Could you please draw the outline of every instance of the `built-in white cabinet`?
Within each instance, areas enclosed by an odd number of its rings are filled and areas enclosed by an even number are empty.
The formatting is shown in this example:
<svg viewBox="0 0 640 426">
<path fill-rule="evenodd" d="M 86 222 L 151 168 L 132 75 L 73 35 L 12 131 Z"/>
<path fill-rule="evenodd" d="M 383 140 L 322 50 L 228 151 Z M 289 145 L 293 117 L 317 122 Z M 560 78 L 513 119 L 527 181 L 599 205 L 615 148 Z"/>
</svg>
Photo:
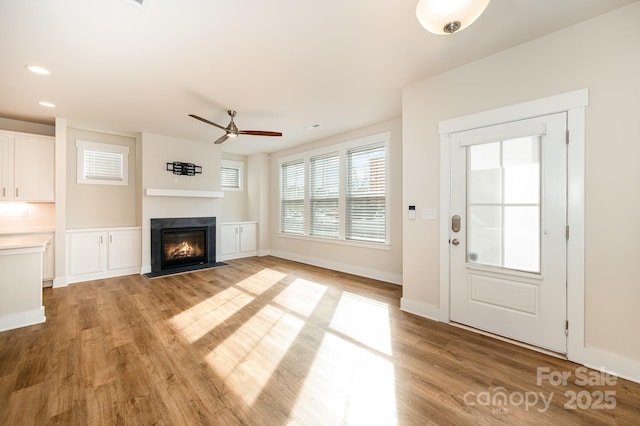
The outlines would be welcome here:
<svg viewBox="0 0 640 426">
<path fill-rule="evenodd" d="M 140 273 L 141 230 L 138 226 L 131 228 L 117 228 L 67 231 L 67 260 L 68 282 L 71 283 L 131 274 Z"/>
<path fill-rule="evenodd" d="M 50 287 L 54 278 L 54 233 L 48 233 L 36 234 L 30 233 L 26 234 L 22 233 L 23 234 L 7 235 L 3 235 L 0 239 L 10 239 L 24 237 L 44 237 L 48 239 L 48 241 L 45 247 L 42 257 L 42 275 L 43 287 Z"/>
<path fill-rule="evenodd" d="M 52 137 L 0 131 L 0 201 L 9 201 L 54 202 L 54 141 Z"/>
<path fill-rule="evenodd" d="M 217 260 L 225 260 L 243 257 L 255 256 L 257 248 L 257 222 L 235 222 L 233 223 L 225 223 L 220 225 L 220 240 L 221 246 L 220 253 Z"/>
</svg>

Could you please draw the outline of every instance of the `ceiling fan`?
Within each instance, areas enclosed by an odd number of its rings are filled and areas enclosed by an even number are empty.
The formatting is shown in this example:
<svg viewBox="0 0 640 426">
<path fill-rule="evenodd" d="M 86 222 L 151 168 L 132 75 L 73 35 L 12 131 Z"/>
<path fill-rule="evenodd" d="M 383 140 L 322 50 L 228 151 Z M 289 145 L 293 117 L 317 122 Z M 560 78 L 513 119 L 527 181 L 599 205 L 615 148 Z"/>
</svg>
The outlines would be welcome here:
<svg viewBox="0 0 640 426">
<path fill-rule="evenodd" d="M 189 116 L 201 121 L 219 128 L 227 132 L 213 143 L 220 144 L 224 142 L 228 139 L 237 137 L 239 135 L 275 136 L 282 136 L 281 132 L 262 131 L 254 130 L 239 130 L 234 122 L 234 118 L 236 115 L 236 111 L 232 110 L 228 110 L 227 112 L 231 119 L 229 124 L 225 127 L 213 122 L 193 114 L 189 114 Z"/>
</svg>

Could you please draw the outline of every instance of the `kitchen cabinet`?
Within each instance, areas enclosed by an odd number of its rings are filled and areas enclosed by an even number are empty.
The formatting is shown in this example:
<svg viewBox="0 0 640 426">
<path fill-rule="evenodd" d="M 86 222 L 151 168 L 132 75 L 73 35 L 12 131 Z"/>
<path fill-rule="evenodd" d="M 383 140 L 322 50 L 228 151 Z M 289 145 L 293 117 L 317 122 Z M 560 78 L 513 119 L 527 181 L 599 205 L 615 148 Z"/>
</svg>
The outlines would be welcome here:
<svg viewBox="0 0 640 426">
<path fill-rule="evenodd" d="M 45 322 L 44 307 L 42 301 L 42 254 L 47 241 L 47 237 L 24 237 L 4 238 L 0 239 L 0 268 L 2 275 L 0 282 L 0 332 L 39 323 Z"/>
<path fill-rule="evenodd" d="M 37 233 L 29 232 L 27 233 L 4 235 L 0 237 L 0 242 L 5 242 L 9 239 L 22 238 L 42 238 L 46 239 L 46 242 L 42 256 L 42 287 L 50 287 L 54 278 L 54 233 Z"/>
<path fill-rule="evenodd" d="M 0 131 L 0 200 L 8 201 L 54 202 L 54 141 L 52 137 Z"/>
<path fill-rule="evenodd" d="M 141 231 L 139 227 L 117 228 L 67 231 L 67 242 L 68 282 L 71 283 L 131 274 L 140 273 Z"/>
<path fill-rule="evenodd" d="M 220 239 L 221 243 L 220 255 L 217 260 L 225 260 L 244 257 L 255 256 L 257 248 L 257 222 L 235 222 L 233 223 L 225 223 L 220 225 L 220 229 L 221 235 Z"/>
</svg>

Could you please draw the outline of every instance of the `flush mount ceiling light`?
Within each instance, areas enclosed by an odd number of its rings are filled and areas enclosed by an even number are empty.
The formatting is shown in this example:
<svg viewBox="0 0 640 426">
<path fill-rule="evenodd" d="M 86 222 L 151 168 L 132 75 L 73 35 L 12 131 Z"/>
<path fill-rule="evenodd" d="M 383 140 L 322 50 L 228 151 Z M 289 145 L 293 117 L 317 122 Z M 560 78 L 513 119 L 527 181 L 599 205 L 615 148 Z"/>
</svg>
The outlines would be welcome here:
<svg viewBox="0 0 640 426">
<path fill-rule="evenodd" d="M 55 108 L 56 106 L 56 105 L 50 102 L 46 101 L 40 101 L 39 104 L 40 105 L 44 107 L 51 108 Z"/>
<path fill-rule="evenodd" d="M 25 67 L 31 72 L 43 75 L 49 75 L 50 73 L 50 71 L 46 69 L 39 66 L 33 65 L 29 65 Z"/>
<path fill-rule="evenodd" d="M 416 9 L 416 15 L 421 25 L 430 32 L 441 35 L 450 34 L 463 29 L 470 25 L 481 15 L 488 5 L 491 0 L 419 0 Z"/>
</svg>

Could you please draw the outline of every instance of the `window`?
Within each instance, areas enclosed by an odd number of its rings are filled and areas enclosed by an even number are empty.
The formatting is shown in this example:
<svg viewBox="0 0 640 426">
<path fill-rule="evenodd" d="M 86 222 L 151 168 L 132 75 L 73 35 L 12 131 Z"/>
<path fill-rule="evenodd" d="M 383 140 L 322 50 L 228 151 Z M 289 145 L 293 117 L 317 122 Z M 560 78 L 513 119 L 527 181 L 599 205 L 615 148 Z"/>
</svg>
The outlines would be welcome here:
<svg viewBox="0 0 640 426">
<path fill-rule="evenodd" d="M 373 243 L 388 244 L 387 161 L 387 150 L 389 133 L 385 133 L 281 159 L 281 233 L 307 237 L 320 237 L 355 243 Z"/>
<path fill-rule="evenodd" d="M 310 158 L 310 234 L 316 236 L 330 237 L 337 238 L 338 234 L 339 184 L 339 157 L 337 153 L 317 157 Z"/>
<path fill-rule="evenodd" d="M 386 238 L 386 176 L 385 145 L 379 145 L 354 149 L 347 151 L 346 216 L 346 238 L 352 240 L 379 242 L 385 242 Z"/>
<path fill-rule="evenodd" d="M 293 162 L 282 164 L 281 209 L 281 232 L 293 234 L 304 234 L 304 161 L 295 161 Z"/>
<path fill-rule="evenodd" d="M 243 191 L 243 185 L 244 163 L 239 161 L 222 160 L 221 173 L 221 188 L 226 191 Z"/>
<path fill-rule="evenodd" d="M 129 147 L 120 145 L 108 144 L 76 140 L 77 154 L 77 183 L 84 184 L 123 185 L 128 185 L 128 161 Z"/>
</svg>

